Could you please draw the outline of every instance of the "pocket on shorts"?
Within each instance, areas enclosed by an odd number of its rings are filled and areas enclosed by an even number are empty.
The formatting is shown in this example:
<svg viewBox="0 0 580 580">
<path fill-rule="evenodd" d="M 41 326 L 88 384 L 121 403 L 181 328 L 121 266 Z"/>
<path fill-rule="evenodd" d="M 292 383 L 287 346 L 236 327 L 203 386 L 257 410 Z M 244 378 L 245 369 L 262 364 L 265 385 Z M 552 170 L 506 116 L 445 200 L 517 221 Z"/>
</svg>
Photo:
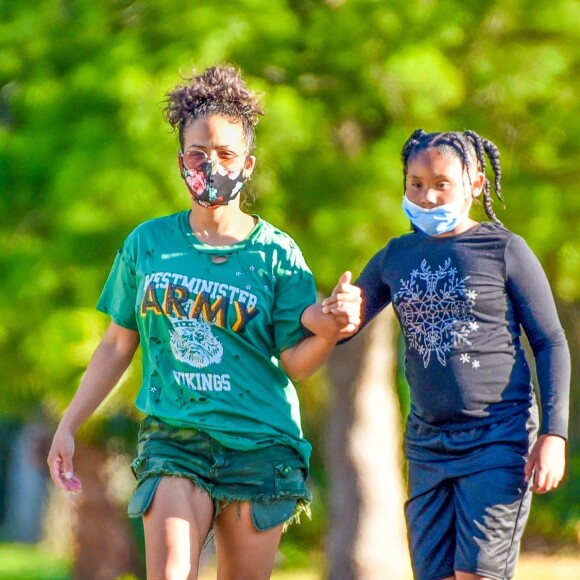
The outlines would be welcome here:
<svg viewBox="0 0 580 580">
<path fill-rule="evenodd" d="M 127 510 L 128 515 L 133 518 L 140 517 L 145 513 L 150 506 L 162 476 L 152 476 L 145 479 L 138 483 L 130 499 Z"/>
<path fill-rule="evenodd" d="M 297 503 L 297 499 L 281 499 L 268 503 L 251 502 L 251 515 L 254 526 L 259 531 L 264 531 L 277 526 L 289 520 L 293 515 L 296 510 Z"/>
<path fill-rule="evenodd" d="M 277 496 L 295 496 L 304 497 L 306 490 L 306 485 L 305 481 L 306 477 L 303 467 L 303 463 L 298 460 L 289 460 L 275 465 L 275 488 Z"/>
</svg>

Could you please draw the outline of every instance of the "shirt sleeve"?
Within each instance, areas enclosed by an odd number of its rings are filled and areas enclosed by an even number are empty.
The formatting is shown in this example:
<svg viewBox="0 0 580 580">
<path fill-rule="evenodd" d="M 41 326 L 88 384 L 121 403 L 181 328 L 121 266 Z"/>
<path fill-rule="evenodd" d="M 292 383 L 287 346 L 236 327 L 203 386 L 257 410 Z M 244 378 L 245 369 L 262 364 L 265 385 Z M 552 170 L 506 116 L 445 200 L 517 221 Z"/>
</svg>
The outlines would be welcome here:
<svg viewBox="0 0 580 580">
<path fill-rule="evenodd" d="M 275 353 L 278 358 L 282 352 L 295 345 L 307 335 L 307 330 L 301 325 L 301 315 L 306 308 L 316 302 L 316 290 L 313 276 L 305 261 L 299 249 L 292 241 L 287 250 L 282 249 L 280 254 L 285 256 L 279 260 L 276 269 L 276 277 L 275 296 L 272 314 L 274 338 Z"/>
<path fill-rule="evenodd" d="M 506 246 L 506 275 L 508 295 L 514 306 L 516 319 L 524 329 L 535 358 L 542 413 L 540 434 L 555 434 L 567 439 L 568 433 L 569 397 L 571 368 L 570 355 L 564 331 L 559 320 L 552 292 L 544 271 L 536 256 L 521 237 L 515 235 Z"/>
<path fill-rule="evenodd" d="M 359 331 L 365 326 L 389 304 L 392 300 L 390 287 L 384 281 L 382 273 L 384 272 L 386 256 L 388 246 L 377 253 L 367 264 L 354 284 L 360 288 L 363 302 L 362 311 L 362 319 Z"/>
<path fill-rule="evenodd" d="M 117 253 L 112 267 L 97 304 L 97 310 L 109 315 L 115 323 L 125 328 L 133 330 L 138 330 L 135 311 L 137 288 L 135 259 L 134 254 L 131 250 L 132 245 L 130 236 L 125 241 Z"/>
</svg>

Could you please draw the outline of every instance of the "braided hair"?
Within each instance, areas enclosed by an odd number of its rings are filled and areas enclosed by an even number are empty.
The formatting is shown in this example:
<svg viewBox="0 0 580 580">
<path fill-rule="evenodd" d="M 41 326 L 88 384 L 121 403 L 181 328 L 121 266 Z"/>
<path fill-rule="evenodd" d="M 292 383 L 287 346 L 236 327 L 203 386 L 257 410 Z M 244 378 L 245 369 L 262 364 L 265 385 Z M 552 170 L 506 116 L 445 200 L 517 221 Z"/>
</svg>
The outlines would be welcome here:
<svg viewBox="0 0 580 580">
<path fill-rule="evenodd" d="M 422 151 L 433 149 L 438 151 L 445 156 L 455 156 L 460 160 L 463 169 L 467 170 L 468 177 L 471 183 L 471 170 L 481 171 L 485 175 L 487 166 L 486 161 L 486 154 L 494 174 L 494 190 L 498 199 L 503 203 L 501 195 L 501 171 L 499 150 L 492 142 L 479 136 L 475 131 L 427 133 L 420 128 L 413 132 L 404 145 L 401 152 L 401 157 L 403 165 L 404 187 L 406 183 L 408 164 L 412 158 Z M 487 216 L 496 223 L 501 223 L 495 214 L 492 204 L 490 180 L 486 176 L 483 188 L 483 204 Z"/>
<path fill-rule="evenodd" d="M 253 150 L 255 139 L 255 127 L 259 121 L 259 116 L 264 114 L 256 96 L 247 87 L 240 72 L 230 65 L 207 68 L 201 75 L 192 74 L 191 78 L 185 79 L 187 83 L 173 88 L 167 95 L 166 106 L 164 111 L 165 117 L 172 127 L 178 131 L 180 145 L 183 149 L 184 130 L 191 121 L 200 118 L 215 115 L 223 116 L 234 122 L 242 125 L 247 146 L 249 151 Z"/>
</svg>

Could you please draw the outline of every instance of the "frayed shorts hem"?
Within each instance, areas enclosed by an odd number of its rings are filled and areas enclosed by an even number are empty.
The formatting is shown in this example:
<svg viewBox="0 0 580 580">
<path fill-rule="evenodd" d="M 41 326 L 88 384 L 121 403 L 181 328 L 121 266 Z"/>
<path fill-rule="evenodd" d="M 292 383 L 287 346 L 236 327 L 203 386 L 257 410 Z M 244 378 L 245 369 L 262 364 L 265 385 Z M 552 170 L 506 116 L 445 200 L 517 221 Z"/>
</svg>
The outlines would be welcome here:
<svg viewBox="0 0 580 580">
<path fill-rule="evenodd" d="M 133 493 L 127 509 L 129 517 L 134 518 L 142 517 L 149 509 L 158 486 L 163 477 L 182 477 L 189 480 L 212 500 L 214 508 L 214 521 L 228 504 L 244 502 L 250 502 L 251 520 L 258 531 L 265 531 L 284 523 L 283 532 L 293 523 L 300 523 L 300 517 L 304 514 L 311 519 L 310 501 L 302 497 L 296 497 L 288 493 L 282 493 L 276 496 L 265 494 L 251 496 L 242 494 L 235 496 L 231 494 L 210 492 L 207 485 L 194 475 L 167 471 L 144 475 L 139 482 Z"/>
</svg>

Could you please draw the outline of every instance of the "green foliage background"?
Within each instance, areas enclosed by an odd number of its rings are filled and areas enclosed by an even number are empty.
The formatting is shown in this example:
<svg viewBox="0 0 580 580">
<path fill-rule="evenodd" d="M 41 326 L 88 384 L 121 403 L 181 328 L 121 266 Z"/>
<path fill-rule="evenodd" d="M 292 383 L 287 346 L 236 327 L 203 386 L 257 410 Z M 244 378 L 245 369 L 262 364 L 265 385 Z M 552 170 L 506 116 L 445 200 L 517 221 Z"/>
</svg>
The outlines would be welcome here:
<svg viewBox="0 0 580 580">
<path fill-rule="evenodd" d="M 509 228 L 524 236 L 542 260 L 560 303 L 576 307 L 580 297 L 580 204 L 578 200 L 580 128 L 577 103 L 580 5 L 574 0 L 325 0 L 241 0 L 226 3 L 147 0 L 3 0 L 0 4 L 0 284 L 0 415 L 23 415 L 42 410 L 55 418 L 69 401 L 107 321 L 93 308 L 117 248 L 131 229 L 145 219 L 187 208 L 188 200 L 176 167 L 177 142 L 161 115 L 164 93 L 195 69 L 228 61 L 240 66 L 252 88 L 262 93 L 267 114 L 258 127 L 258 167 L 252 184 L 256 199 L 251 209 L 290 233 L 299 242 L 323 292 L 329 292 L 342 270 L 359 271 L 373 252 L 409 227 L 400 208 L 402 189 L 399 149 L 412 130 L 472 129 L 495 142 L 502 153 L 503 188 L 507 211 L 497 206 L 497 214 Z M 301 391 L 311 438 L 322 436 L 316 427 L 325 407 L 325 389 L 316 382 Z M 566 492 L 540 512 L 560 531 L 580 520 L 565 500 L 575 494 Z M 136 367 L 101 412 L 102 416 L 129 411 L 139 372 Z M 578 471 L 578 428 L 571 446 Z"/>
</svg>

